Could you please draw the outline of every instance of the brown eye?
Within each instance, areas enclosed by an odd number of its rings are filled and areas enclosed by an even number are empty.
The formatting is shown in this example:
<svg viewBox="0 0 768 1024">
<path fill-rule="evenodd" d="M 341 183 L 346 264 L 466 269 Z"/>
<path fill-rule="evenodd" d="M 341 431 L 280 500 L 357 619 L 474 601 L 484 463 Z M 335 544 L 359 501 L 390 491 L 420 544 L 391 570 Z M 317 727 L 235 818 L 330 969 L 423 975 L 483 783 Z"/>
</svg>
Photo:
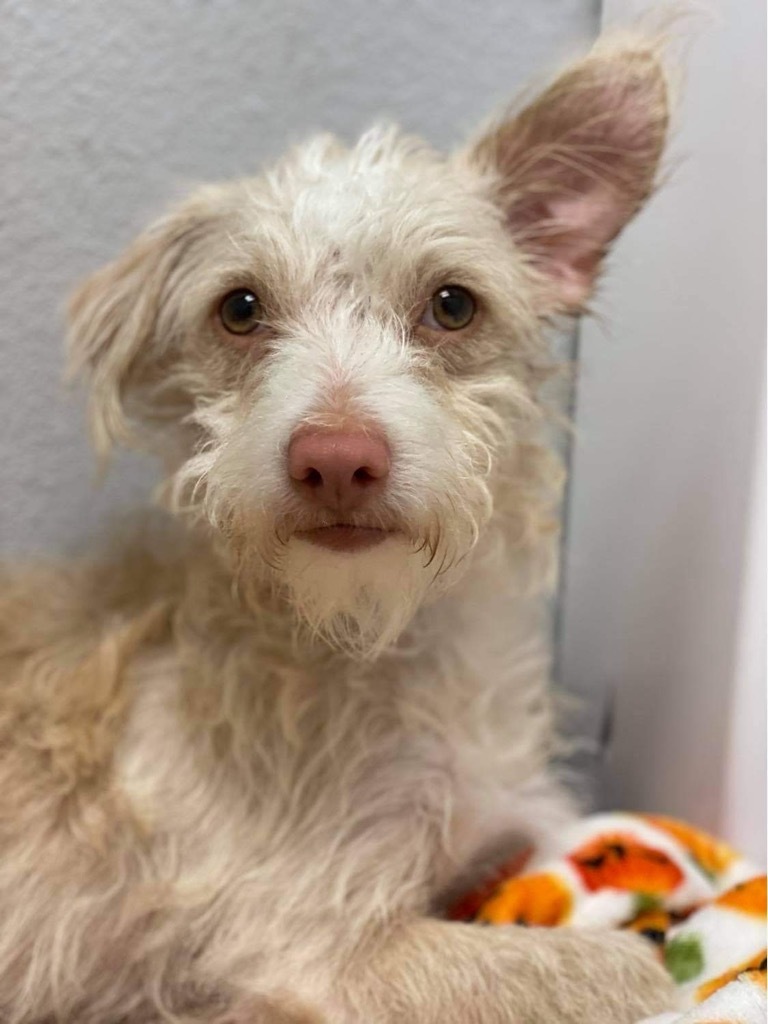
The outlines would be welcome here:
<svg viewBox="0 0 768 1024">
<path fill-rule="evenodd" d="M 422 318 L 422 323 L 431 328 L 452 331 L 462 329 L 470 323 L 476 313 L 476 303 L 471 293 L 462 287 L 454 285 L 448 285 L 439 289 L 433 296 Z"/>
<path fill-rule="evenodd" d="M 262 324 L 263 316 L 263 308 L 255 293 L 247 289 L 238 289 L 227 295 L 221 303 L 219 311 L 220 320 L 227 331 L 233 334 L 242 335 L 251 333 Z"/>
</svg>

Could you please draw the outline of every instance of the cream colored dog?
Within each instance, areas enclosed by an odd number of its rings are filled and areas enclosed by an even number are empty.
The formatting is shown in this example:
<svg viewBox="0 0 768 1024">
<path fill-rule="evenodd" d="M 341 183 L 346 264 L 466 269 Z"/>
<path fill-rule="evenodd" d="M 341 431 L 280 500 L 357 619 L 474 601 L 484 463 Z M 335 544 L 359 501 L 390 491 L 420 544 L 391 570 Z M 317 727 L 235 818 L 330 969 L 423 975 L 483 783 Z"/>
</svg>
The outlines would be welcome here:
<svg viewBox="0 0 768 1024">
<path fill-rule="evenodd" d="M 540 98 L 449 159 L 392 129 L 373 129 L 349 150 L 329 136 L 312 140 L 260 177 L 203 189 L 140 237 L 123 257 L 85 282 L 71 305 L 73 359 L 90 373 L 93 431 L 101 452 L 117 439 L 162 453 L 167 472 L 165 502 L 177 522 L 159 553 L 135 546 L 106 563 L 8 571 L 3 578 L 0 713 L 0 1018 L 3 1023 L 148 1024 L 161 1021 L 324 1022 L 331 1024 L 627 1024 L 668 1004 L 670 984 L 642 939 L 626 934 L 470 926 L 439 919 L 439 895 L 484 852 L 525 836 L 541 844 L 571 811 L 546 768 L 551 745 L 544 602 L 554 544 L 553 512 L 561 473 L 545 439 L 541 384 L 551 370 L 544 327 L 557 315 L 583 309 L 606 248 L 652 190 L 667 124 L 665 80 L 651 45 L 614 39 L 568 70 Z"/>
</svg>

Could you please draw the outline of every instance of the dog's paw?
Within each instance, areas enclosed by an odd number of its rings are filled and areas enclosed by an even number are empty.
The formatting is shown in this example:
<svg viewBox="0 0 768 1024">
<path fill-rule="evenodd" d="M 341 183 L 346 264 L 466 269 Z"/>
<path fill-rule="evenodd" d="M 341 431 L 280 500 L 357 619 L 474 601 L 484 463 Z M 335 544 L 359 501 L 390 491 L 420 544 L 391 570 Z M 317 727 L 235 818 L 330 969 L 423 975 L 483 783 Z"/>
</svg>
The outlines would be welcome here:
<svg viewBox="0 0 768 1024">
<path fill-rule="evenodd" d="M 549 937 L 558 962 L 552 981 L 558 992 L 558 1024 L 634 1024 L 641 1019 L 675 1008 L 676 992 L 673 982 L 661 963 L 657 949 L 643 937 L 624 931 L 598 932 L 553 929 Z M 551 1024 L 553 1018 L 547 1009 L 541 1015 L 540 1024 Z"/>
</svg>

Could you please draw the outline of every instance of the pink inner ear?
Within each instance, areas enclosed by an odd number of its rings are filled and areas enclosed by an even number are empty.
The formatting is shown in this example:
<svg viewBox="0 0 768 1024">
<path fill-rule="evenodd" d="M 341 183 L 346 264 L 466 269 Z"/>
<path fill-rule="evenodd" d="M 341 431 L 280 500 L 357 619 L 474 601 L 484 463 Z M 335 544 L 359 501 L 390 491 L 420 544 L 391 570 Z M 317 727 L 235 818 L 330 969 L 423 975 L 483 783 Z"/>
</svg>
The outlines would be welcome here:
<svg viewBox="0 0 768 1024">
<path fill-rule="evenodd" d="M 488 133 L 473 149 L 474 158 L 483 170 L 497 174 L 496 197 L 517 244 L 552 283 L 550 300 L 562 308 L 581 309 L 594 282 L 604 251 L 650 193 L 663 145 L 667 121 L 666 89 L 662 69 L 651 47 L 640 45 L 603 49 L 564 73 L 538 100 Z"/>
<path fill-rule="evenodd" d="M 591 289 L 598 266 L 606 247 L 617 234 L 628 217 L 627 202 L 608 184 L 594 180 L 588 189 L 578 194 L 556 196 L 543 201 L 539 198 L 537 204 L 539 216 L 532 222 L 531 210 L 525 210 L 525 203 L 511 214 L 511 226 L 514 233 L 517 225 L 525 225 L 529 248 L 539 269 L 557 282 L 559 296 L 566 305 L 577 307 L 583 303 Z"/>
</svg>

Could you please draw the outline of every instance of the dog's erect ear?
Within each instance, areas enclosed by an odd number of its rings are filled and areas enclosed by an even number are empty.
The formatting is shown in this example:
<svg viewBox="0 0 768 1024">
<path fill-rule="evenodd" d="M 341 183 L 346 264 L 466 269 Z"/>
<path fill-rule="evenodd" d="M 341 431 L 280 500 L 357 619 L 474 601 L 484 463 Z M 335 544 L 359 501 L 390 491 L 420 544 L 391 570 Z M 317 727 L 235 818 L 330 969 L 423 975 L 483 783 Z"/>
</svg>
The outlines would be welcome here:
<svg viewBox="0 0 768 1024">
<path fill-rule="evenodd" d="M 173 320 L 173 305 L 167 302 L 170 291 L 181 284 L 180 267 L 187 252 L 203 234 L 204 221 L 193 212 L 179 211 L 160 221 L 143 233 L 118 259 L 91 275 L 75 292 L 69 306 L 70 327 L 69 334 L 70 369 L 72 373 L 86 373 L 90 382 L 89 411 L 93 441 L 98 453 L 105 457 L 115 441 L 135 440 L 137 428 L 142 420 L 151 418 L 151 404 L 145 386 L 150 382 L 157 387 L 158 370 L 173 344 L 176 326 Z"/>
<path fill-rule="evenodd" d="M 496 202 L 502 207 L 513 236 L 548 282 L 553 308 L 575 313 L 584 307 L 606 248 L 652 191 L 668 125 L 667 85 L 661 64 L 654 45 L 618 41 L 599 44 L 589 56 L 566 71 L 529 106 L 499 122 L 465 152 L 464 158 L 488 178 Z"/>
</svg>

